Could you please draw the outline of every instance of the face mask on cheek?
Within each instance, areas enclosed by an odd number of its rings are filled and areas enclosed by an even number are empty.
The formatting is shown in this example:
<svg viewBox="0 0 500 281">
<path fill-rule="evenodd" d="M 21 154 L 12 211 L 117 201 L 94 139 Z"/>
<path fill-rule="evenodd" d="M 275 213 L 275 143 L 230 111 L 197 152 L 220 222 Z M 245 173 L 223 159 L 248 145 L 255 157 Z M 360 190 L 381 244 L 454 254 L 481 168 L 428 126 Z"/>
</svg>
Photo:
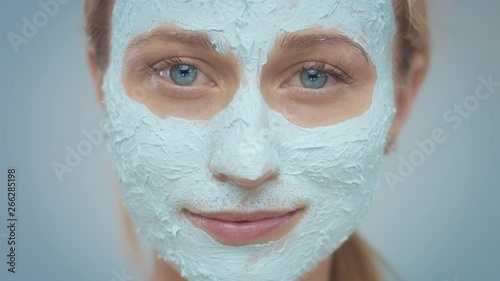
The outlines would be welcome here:
<svg viewBox="0 0 500 281">
<path fill-rule="evenodd" d="M 178 268 L 182 275 L 189 280 L 297 280 L 334 251 L 347 239 L 367 211 L 377 182 L 387 135 L 394 114 L 391 46 L 394 33 L 394 21 L 392 1 L 315 1 L 315 6 L 308 6 L 303 0 L 292 5 L 287 1 L 236 1 L 230 5 L 225 1 L 210 1 L 211 5 L 203 8 L 200 0 L 181 3 L 177 1 L 118 1 L 113 12 L 110 68 L 106 74 L 104 86 L 108 130 L 111 137 L 109 146 L 113 156 L 125 205 L 139 233 L 147 239 L 162 258 Z M 365 48 L 377 72 L 372 102 L 368 110 L 361 115 L 338 124 L 313 128 L 303 128 L 292 123 L 266 105 L 260 92 L 257 72 L 265 64 L 260 54 L 268 52 L 280 32 L 303 30 L 314 25 L 336 28 Z M 121 79 L 122 68 L 127 46 L 135 36 L 158 27 L 158 23 L 172 23 L 189 30 L 216 32 L 243 61 L 248 84 L 240 87 L 229 105 L 209 120 L 199 121 L 173 117 L 161 118 L 127 95 Z M 303 205 L 307 210 L 302 218 L 288 234 L 278 240 L 238 247 L 221 244 L 195 225 L 180 211 L 189 208 L 210 212 L 233 210 L 285 210 Z M 213 173 L 229 174 L 255 180 L 268 170 L 278 172 L 278 180 L 265 182 L 253 193 L 232 183 L 214 180 Z M 314 15 L 306 19 L 300 15 Z M 196 11 L 186 16 L 185 11 Z"/>
</svg>

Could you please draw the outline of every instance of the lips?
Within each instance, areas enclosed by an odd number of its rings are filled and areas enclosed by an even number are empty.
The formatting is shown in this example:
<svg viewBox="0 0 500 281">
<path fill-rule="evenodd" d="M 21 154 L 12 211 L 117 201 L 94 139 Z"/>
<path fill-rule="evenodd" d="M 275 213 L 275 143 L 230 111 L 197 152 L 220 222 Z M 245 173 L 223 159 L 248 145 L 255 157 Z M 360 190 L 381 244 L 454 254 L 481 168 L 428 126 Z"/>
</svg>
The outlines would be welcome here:
<svg viewBox="0 0 500 281">
<path fill-rule="evenodd" d="M 184 210 L 185 215 L 198 227 L 202 229 L 216 240 L 224 244 L 231 245 L 240 245 L 260 243 L 278 239 L 285 235 L 296 224 L 303 214 L 304 208 L 282 211 L 269 211 L 245 212 L 221 212 L 207 213 Z"/>
</svg>

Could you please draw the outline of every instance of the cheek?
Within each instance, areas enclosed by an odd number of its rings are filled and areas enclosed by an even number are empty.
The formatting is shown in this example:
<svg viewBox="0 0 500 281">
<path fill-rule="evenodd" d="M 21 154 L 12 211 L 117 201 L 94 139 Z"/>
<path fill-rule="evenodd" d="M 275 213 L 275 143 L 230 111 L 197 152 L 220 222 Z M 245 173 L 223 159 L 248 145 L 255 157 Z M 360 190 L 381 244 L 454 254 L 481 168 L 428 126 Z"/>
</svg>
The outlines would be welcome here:
<svg viewBox="0 0 500 281">
<path fill-rule="evenodd" d="M 133 186 L 153 192 L 171 192 L 175 190 L 176 182 L 181 181 L 187 186 L 193 185 L 192 180 L 201 175 L 208 162 L 208 156 L 207 143 L 197 128 L 191 125 L 187 120 L 170 119 L 164 120 L 145 115 L 141 118 L 142 122 L 136 127 L 132 135 L 125 139 L 113 139 L 113 152 L 115 157 L 120 164 L 121 174 L 129 175 L 122 180 Z"/>
<path fill-rule="evenodd" d="M 369 163 L 378 161 L 382 155 L 381 150 L 373 150 L 371 143 L 373 140 L 368 137 L 363 138 L 359 138 L 360 135 L 367 135 L 364 130 L 353 128 L 352 130 L 341 132 L 335 132 L 323 134 L 310 132 L 305 136 L 294 141 L 288 141 L 283 144 L 280 150 L 280 154 L 282 177 L 291 181 L 300 181 L 307 186 L 317 187 L 319 191 L 325 188 L 329 189 L 340 190 L 347 188 L 357 188 L 364 184 L 366 175 L 371 174 L 371 167 L 377 166 Z"/>
</svg>

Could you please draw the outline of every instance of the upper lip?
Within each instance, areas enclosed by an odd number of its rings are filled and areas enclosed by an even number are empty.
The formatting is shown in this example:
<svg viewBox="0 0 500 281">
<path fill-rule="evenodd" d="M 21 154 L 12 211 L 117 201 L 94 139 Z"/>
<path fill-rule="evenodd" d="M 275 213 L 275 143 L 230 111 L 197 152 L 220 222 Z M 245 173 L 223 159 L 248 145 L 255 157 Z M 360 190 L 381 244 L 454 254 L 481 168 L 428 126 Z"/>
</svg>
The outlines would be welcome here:
<svg viewBox="0 0 500 281">
<path fill-rule="evenodd" d="M 192 214 L 204 217 L 205 218 L 218 220 L 232 222 L 249 222 L 258 221 L 271 218 L 280 217 L 290 213 L 295 212 L 302 208 L 297 209 L 289 210 L 265 210 L 249 212 L 241 211 L 233 211 L 211 212 L 203 212 L 187 210 L 186 211 Z"/>
</svg>

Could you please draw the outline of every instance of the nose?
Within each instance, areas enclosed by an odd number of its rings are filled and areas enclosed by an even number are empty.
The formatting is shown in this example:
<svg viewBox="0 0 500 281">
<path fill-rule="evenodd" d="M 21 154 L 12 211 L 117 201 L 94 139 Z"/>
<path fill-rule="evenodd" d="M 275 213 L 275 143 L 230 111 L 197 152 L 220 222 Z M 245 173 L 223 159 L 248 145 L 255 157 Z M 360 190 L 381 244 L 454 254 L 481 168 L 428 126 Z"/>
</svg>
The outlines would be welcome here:
<svg viewBox="0 0 500 281">
<path fill-rule="evenodd" d="M 278 174 L 276 170 L 270 170 L 265 173 L 260 177 L 256 179 L 251 179 L 244 177 L 242 177 L 234 173 L 214 173 L 214 176 L 217 180 L 225 182 L 232 182 L 238 186 L 242 188 L 248 189 L 252 189 L 256 188 L 260 186 L 266 182 L 272 180 L 276 178 Z"/>
<path fill-rule="evenodd" d="M 267 182 L 277 178 L 279 171 L 278 159 L 277 154 L 271 143 L 271 132 L 269 128 L 255 126 L 251 127 L 242 120 L 235 120 L 227 134 L 219 139 L 211 156 L 209 168 L 216 179 L 222 181 L 231 182 L 242 188 L 249 189 L 255 189 Z"/>
</svg>

